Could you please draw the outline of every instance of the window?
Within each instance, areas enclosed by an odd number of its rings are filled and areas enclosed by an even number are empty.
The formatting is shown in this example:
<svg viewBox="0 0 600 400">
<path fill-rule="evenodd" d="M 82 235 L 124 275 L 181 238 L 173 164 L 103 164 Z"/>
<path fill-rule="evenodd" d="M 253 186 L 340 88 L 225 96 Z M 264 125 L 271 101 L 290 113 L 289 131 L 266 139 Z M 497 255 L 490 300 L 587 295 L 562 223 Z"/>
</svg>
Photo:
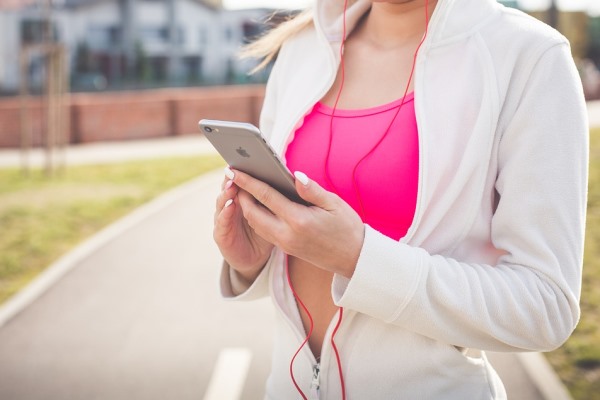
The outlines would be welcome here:
<svg viewBox="0 0 600 400">
<path fill-rule="evenodd" d="M 226 27 L 224 32 L 224 36 L 226 41 L 231 42 L 233 39 L 233 29 L 230 27 Z"/>
<path fill-rule="evenodd" d="M 88 40 L 90 47 L 98 49 L 103 49 L 119 45 L 122 41 L 123 37 L 121 27 L 117 26 L 93 26 L 88 29 Z"/>
<path fill-rule="evenodd" d="M 201 27 L 199 33 L 199 40 L 200 46 L 206 46 L 208 42 L 208 33 L 206 28 L 205 27 Z"/>
<path fill-rule="evenodd" d="M 177 28 L 176 29 L 176 43 L 180 44 L 184 44 L 185 42 L 185 31 L 183 28 L 179 27 Z"/>
<path fill-rule="evenodd" d="M 113 26 L 108 28 L 108 39 L 109 43 L 111 46 L 118 45 L 123 39 L 122 31 L 121 27 L 117 26 Z"/>
<path fill-rule="evenodd" d="M 161 43 L 165 44 L 169 43 L 170 32 L 167 26 L 161 27 L 143 27 L 140 31 L 142 37 L 145 41 L 155 43 Z M 180 27 L 176 27 L 175 30 L 176 44 L 183 44 L 185 41 L 185 34 L 184 29 Z"/>
<path fill-rule="evenodd" d="M 144 41 L 152 43 L 166 43 L 168 36 L 168 32 L 166 28 L 158 27 L 142 27 L 140 30 L 140 35 Z"/>
<path fill-rule="evenodd" d="M 46 34 L 48 25 L 47 21 L 41 20 L 21 20 L 21 39 L 22 43 L 26 44 L 30 44 L 39 43 L 43 41 Z M 54 41 L 58 40 L 58 34 L 57 30 L 56 25 L 52 23 L 49 34 L 50 37 L 47 39 Z"/>
</svg>

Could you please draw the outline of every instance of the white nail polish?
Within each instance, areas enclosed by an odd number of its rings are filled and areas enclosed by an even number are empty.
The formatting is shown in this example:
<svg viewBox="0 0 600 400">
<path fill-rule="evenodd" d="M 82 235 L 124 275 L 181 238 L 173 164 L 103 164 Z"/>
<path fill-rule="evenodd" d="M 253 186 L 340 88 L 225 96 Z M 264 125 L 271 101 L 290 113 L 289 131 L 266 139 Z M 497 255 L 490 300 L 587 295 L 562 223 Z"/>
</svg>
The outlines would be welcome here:
<svg viewBox="0 0 600 400">
<path fill-rule="evenodd" d="M 309 180 L 309 179 L 306 174 L 303 173 L 299 171 L 295 171 L 294 175 L 302 184 L 306 186 L 308 184 Z"/>
<path fill-rule="evenodd" d="M 232 179 L 234 178 L 234 174 L 232 170 L 229 167 L 225 167 L 224 170 L 225 175 L 230 179 Z"/>
<path fill-rule="evenodd" d="M 230 207 L 229 206 L 233 203 L 233 199 L 228 199 L 230 200 L 227 200 L 224 206 L 224 208 Z"/>
</svg>

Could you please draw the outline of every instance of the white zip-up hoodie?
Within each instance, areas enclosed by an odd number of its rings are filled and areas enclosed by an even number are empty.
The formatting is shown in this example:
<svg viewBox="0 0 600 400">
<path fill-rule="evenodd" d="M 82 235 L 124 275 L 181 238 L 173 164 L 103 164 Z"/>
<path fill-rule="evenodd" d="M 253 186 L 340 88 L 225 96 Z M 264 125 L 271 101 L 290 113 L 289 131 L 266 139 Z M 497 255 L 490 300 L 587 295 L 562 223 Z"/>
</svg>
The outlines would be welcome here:
<svg viewBox="0 0 600 400">
<path fill-rule="evenodd" d="M 337 336 L 348 399 L 504 399 L 504 388 L 482 352 L 467 353 L 464 348 L 499 351 L 546 351 L 558 347 L 567 339 L 578 322 L 586 201 L 588 149 L 587 116 L 580 81 L 564 36 L 520 12 L 503 7 L 492 0 L 440 0 L 431 19 L 428 34 L 418 56 L 415 75 L 415 107 L 419 133 L 419 187 L 414 220 L 406 236 L 398 242 L 367 226 L 362 250 L 352 279 L 335 276 L 332 286 L 333 301 L 345 311 Z M 276 150 L 282 154 L 306 113 L 332 86 L 340 60 L 337 54 L 340 42 L 343 0 L 317 0 L 314 25 L 285 42 L 269 79 L 260 127 Z M 266 389 L 268 399 L 299 399 L 289 375 L 289 362 L 305 336 L 298 311 L 284 277 L 283 254 L 276 248 L 265 268 L 250 288 L 237 296 L 235 275 L 225 264 L 220 282 L 223 296 L 244 301 L 270 295 L 278 311 L 272 368 Z M 336 317 L 329 328 L 322 351 L 318 383 L 321 399 L 342 399 L 336 361 L 329 340 Z M 311 387 L 314 358 L 307 345 L 294 364 L 295 375 L 304 393 L 317 393 Z M 350 1 L 347 18 L 350 29 L 370 6 L 369 0 Z M 393 186 L 394 175 L 379 179 Z"/>
</svg>

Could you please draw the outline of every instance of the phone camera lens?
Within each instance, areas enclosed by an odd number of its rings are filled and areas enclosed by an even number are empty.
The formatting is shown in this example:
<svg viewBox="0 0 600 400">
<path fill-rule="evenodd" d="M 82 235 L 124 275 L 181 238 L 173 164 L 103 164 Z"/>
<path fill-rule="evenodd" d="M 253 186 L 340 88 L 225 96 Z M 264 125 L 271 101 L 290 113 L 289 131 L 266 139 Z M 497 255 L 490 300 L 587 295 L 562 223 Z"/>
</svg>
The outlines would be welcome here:
<svg viewBox="0 0 600 400">
<path fill-rule="evenodd" d="M 213 129 L 207 126 L 206 127 L 205 125 L 204 130 L 209 133 L 213 131 Z"/>
</svg>

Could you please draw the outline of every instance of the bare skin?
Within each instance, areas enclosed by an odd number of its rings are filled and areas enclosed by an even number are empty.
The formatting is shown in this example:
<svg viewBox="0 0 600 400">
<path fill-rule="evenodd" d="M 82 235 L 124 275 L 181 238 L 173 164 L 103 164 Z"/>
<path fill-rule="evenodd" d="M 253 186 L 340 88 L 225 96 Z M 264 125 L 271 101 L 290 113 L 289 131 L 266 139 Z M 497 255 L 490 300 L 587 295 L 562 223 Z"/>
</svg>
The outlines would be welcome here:
<svg viewBox="0 0 600 400">
<path fill-rule="evenodd" d="M 358 215 L 336 195 L 325 191 L 312 180 L 306 187 L 297 179 L 296 186 L 301 197 L 313 204 L 313 207 L 305 207 L 290 202 L 271 188 L 236 170 L 232 184 L 226 179 L 216 205 L 214 238 L 225 258 L 242 279 L 250 283 L 256 278 L 268 258 L 273 245 L 278 246 L 289 255 L 290 278 L 296 292 L 310 311 L 313 318 L 314 326 L 309 345 L 315 357 L 319 357 L 326 332 L 338 308 L 331 299 L 331 283 L 335 273 L 351 278 L 362 246 L 364 227 Z M 361 20 L 346 42 L 344 56 L 345 70 L 344 87 L 337 106 L 340 109 L 368 108 L 391 102 L 403 96 L 412 66 L 414 53 L 425 31 L 424 0 L 407 0 L 385 1 L 373 0 L 371 11 Z M 321 101 L 332 107 L 335 102 L 342 80 L 339 70 L 334 84 Z M 305 331 L 309 330 L 309 318 L 301 308 L 300 313 Z M 437 0 L 429 0 L 429 14 L 433 12 Z M 224 207 L 228 199 L 234 200 L 230 206 Z"/>
<path fill-rule="evenodd" d="M 413 56 L 424 32 L 424 12 L 420 1 L 410 1 L 403 4 L 374 3 L 371 12 L 365 16 L 346 41 L 344 56 L 345 72 L 344 87 L 337 106 L 341 109 L 368 108 L 391 102 L 403 96 L 413 63 Z M 331 283 L 334 275 L 294 257 L 289 257 L 290 275 L 295 290 L 310 311 L 314 324 L 313 333 L 308 341 L 314 356 L 320 356 L 321 349 L 327 329 L 338 309 L 331 297 Z M 333 107 L 341 82 L 341 73 L 338 73 L 335 83 L 321 101 Z M 309 328 L 310 322 L 304 310 L 300 307 L 300 313 L 306 332 Z M 413 84 L 411 80 L 408 91 L 413 91 Z"/>
</svg>

